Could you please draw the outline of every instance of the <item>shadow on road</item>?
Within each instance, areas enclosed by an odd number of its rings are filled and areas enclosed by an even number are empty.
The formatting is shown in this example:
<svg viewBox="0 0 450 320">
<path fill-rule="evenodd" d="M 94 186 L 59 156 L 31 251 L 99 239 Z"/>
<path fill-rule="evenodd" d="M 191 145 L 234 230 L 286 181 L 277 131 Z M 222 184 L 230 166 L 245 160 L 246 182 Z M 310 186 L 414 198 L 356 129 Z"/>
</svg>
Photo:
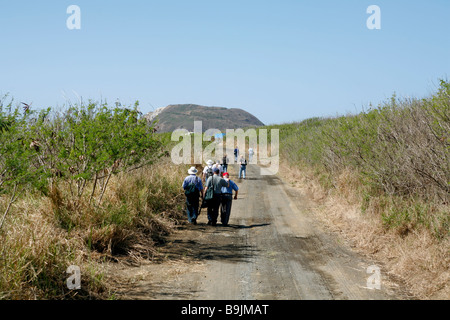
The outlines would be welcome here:
<svg viewBox="0 0 450 320">
<path fill-rule="evenodd" d="M 129 288 L 127 292 L 126 300 L 152 300 L 149 298 L 160 300 L 182 300 L 191 299 L 198 291 L 193 289 L 192 287 L 186 288 L 181 288 L 175 285 L 171 285 L 155 284 L 143 282 L 138 285 L 133 286 L 130 290 Z"/>
<path fill-rule="evenodd" d="M 225 260 L 229 262 L 239 263 L 240 262 L 249 262 L 252 257 L 257 254 L 259 250 L 255 249 L 254 247 L 243 244 L 227 243 L 223 243 L 226 241 L 215 239 L 219 241 L 212 242 L 192 240 L 177 240 L 173 241 L 173 245 L 163 247 L 167 258 L 176 260 L 181 258 L 185 259 L 188 258 L 196 261 L 215 260 Z M 217 236 L 214 238 L 218 238 L 221 236 Z"/>
<path fill-rule="evenodd" d="M 237 176 L 236 180 L 237 178 L 237 181 L 241 182 L 245 180 L 255 181 L 259 180 L 263 180 L 263 178 L 259 177 L 246 177 L 245 179 L 243 178 L 239 179 Z"/>
<path fill-rule="evenodd" d="M 271 225 L 268 223 L 256 223 L 247 225 L 241 224 L 231 224 L 227 226 L 223 226 L 219 223 L 216 227 L 207 226 L 206 224 L 200 224 L 196 226 L 182 226 L 178 229 L 181 231 L 178 235 L 159 247 L 159 251 L 165 259 L 175 260 L 180 259 L 190 259 L 195 261 L 216 260 L 222 260 L 233 263 L 248 262 L 259 252 L 255 247 L 247 244 L 244 237 L 238 233 L 238 230 L 256 228 L 260 228 Z"/>
<path fill-rule="evenodd" d="M 249 229 L 259 227 L 269 226 L 271 224 L 269 223 L 264 223 L 262 224 L 243 225 L 236 225 L 230 224 L 229 227 L 236 229 Z"/>
</svg>

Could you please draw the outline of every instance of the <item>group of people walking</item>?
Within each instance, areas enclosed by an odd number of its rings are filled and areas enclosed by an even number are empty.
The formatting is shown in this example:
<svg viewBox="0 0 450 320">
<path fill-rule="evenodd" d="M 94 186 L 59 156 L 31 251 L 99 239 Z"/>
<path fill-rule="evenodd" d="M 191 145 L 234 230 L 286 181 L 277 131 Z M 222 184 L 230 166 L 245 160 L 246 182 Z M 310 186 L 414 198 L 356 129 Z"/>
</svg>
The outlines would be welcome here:
<svg viewBox="0 0 450 320">
<path fill-rule="evenodd" d="M 188 171 L 188 175 L 184 180 L 182 187 L 185 190 L 188 221 L 196 226 L 199 213 L 202 207 L 207 207 L 208 225 L 216 226 L 220 210 L 220 220 L 223 226 L 228 226 L 232 205 L 232 201 L 237 199 L 239 189 L 235 182 L 230 180 L 228 170 L 228 159 L 226 155 L 222 158 L 222 162 L 209 160 L 207 161 L 207 165 L 204 169 L 201 177 L 197 176 L 198 171 L 195 167 L 191 167 Z M 239 179 L 246 178 L 246 172 L 247 162 L 243 155 L 239 161 L 240 166 L 239 173 Z M 235 157 L 239 156 L 235 151 Z M 199 203 L 202 198 L 202 204 Z"/>
</svg>

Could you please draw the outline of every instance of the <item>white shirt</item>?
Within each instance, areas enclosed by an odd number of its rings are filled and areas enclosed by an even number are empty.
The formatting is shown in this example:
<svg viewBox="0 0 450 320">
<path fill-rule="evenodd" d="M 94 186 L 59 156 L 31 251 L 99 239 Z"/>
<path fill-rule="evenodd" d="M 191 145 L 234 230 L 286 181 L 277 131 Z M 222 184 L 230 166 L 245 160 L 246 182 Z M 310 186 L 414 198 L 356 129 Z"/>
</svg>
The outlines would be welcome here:
<svg viewBox="0 0 450 320">
<path fill-rule="evenodd" d="M 214 171 L 214 167 L 212 166 L 206 166 L 203 171 L 203 173 L 205 173 L 206 175 L 208 168 L 212 168 Z"/>
</svg>

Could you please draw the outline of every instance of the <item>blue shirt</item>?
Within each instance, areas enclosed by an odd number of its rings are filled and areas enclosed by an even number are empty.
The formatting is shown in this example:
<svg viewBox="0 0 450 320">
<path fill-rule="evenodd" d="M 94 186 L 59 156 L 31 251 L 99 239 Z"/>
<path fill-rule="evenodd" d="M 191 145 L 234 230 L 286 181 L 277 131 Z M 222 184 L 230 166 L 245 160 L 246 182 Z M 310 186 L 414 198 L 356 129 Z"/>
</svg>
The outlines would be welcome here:
<svg viewBox="0 0 450 320">
<path fill-rule="evenodd" d="M 230 186 L 231 187 L 222 187 L 221 192 L 224 194 L 232 194 L 232 190 L 238 191 L 239 189 L 237 185 L 231 180 L 229 180 Z"/>
<path fill-rule="evenodd" d="M 194 183 L 199 191 L 200 191 L 203 189 L 203 185 L 201 179 L 195 175 L 190 175 L 185 178 L 185 179 L 182 186 L 183 189 L 186 189 L 189 184 Z"/>
</svg>

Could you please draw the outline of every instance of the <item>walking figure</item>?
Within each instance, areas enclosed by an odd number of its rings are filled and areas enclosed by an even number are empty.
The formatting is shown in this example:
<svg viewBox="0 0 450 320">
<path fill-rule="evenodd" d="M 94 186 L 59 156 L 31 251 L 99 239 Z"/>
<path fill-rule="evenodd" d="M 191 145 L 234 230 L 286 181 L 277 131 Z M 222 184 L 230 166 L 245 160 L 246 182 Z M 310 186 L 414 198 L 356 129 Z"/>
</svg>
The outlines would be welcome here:
<svg viewBox="0 0 450 320">
<path fill-rule="evenodd" d="M 239 149 L 237 145 L 235 149 L 234 148 L 234 153 L 235 161 L 237 164 L 238 160 L 239 154 Z"/>
<path fill-rule="evenodd" d="M 252 163 L 252 159 L 253 159 L 254 152 L 253 148 L 249 148 L 248 152 L 249 154 L 249 163 Z"/>
<path fill-rule="evenodd" d="M 209 198 L 209 194 L 211 194 L 211 199 L 208 199 L 208 208 L 207 212 L 208 218 L 208 225 L 216 226 L 221 197 L 221 191 L 222 187 L 229 187 L 229 182 L 219 176 L 220 171 L 219 168 L 215 168 L 213 176 L 208 178 L 204 192 L 205 192 L 205 199 Z"/>
<path fill-rule="evenodd" d="M 227 172 L 228 170 L 228 162 L 229 160 L 226 154 L 223 156 L 222 163 L 222 168 L 223 172 Z"/>
<path fill-rule="evenodd" d="M 245 156 L 241 156 L 240 161 L 239 178 L 240 180 L 242 176 L 244 180 L 245 178 L 246 180 L 246 174 L 247 160 L 243 157 Z"/>
<path fill-rule="evenodd" d="M 222 166 L 219 161 L 215 161 L 217 162 L 212 166 L 213 170 L 216 168 L 220 169 L 219 170 L 219 175 L 222 177 L 224 171 Z"/>
<path fill-rule="evenodd" d="M 203 180 L 204 180 L 206 184 L 206 180 L 207 181 L 209 177 L 213 176 L 213 166 L 214 162 L 211 160 L 206 161 L 207 165 L 204 169 L 203 172 Z"/>
<path fill-rule="evenodd" d="M 229 187 L 222 187 L 221 191 L 222 195 L 220 209 L 221 222 L 223 226 L 228 226 L 231 211 L 233 196 L 233 189 L 235 192 L 234 200 L 236 200 L 238 195 L 238 191 L 239 189 L 237 185 L 231 180 L 229 178 L 229 173 L 225 171 L 224 175 L 224 179 L 229 182 Z"/>
<path fill-rule="evenodd" d="M 186 201 L 186 207 L 188 219 L 189 223 L 196 225 L 199 212 L 199 201 L 200 195 L 203 199 L 203 185 L 201 179 L 196 175 L 198 171 L 195 167 L 191 167 L 188 171 L 188 175 L 185 179 L 183 183 L 182 187 L 185 191 Z"/>
</svg>

